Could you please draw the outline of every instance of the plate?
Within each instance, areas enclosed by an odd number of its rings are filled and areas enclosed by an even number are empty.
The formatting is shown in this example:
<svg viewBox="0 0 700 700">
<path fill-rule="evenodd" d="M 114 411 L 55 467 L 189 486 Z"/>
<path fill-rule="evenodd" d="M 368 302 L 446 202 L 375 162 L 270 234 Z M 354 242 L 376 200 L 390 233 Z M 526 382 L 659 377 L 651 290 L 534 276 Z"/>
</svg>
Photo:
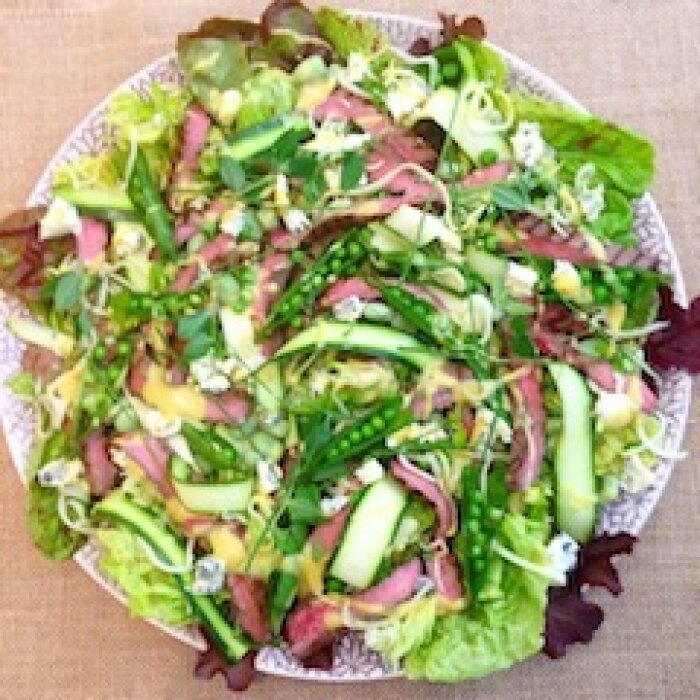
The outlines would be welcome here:
<svg viewBox="0 0 700 700">
<path fill-rule="evenodd" d="M 135 74 L 115 90 L 80 123 L 54 156 L 42 174 L 28 201 L 29 205 L 46 203 L 50 195 L 51 174 L 56 167 L 81 155 L 100 151 L 110 136 L 105 119 L 107 103 L 113 94 L 125 90 L 145 94 L 155 81 L 173 85 L 183 82 L 174 53 L 165 56 Z M 266 648 L 259 653 L 255 664 L 264 673 L 317 681 L 354 681 L 379 679 L 399 675 L 396 670 L 389 668 L 379 655 L 367 649 L 356 634 L 347 634 L 338 642 L 333 668 L 329 671 L 307 670 L 289 655 L 278 649 Z M 23 344 L 11 335 L 4 325 L 8 316 L 22 311 L 15 299 L 0 297 L 0 417 L 15 468 L 22 479 L 30 448 L 35 418 L 30 407 L 5 388 L 5 381 L 19 370 Z M 673 463 L 663 459 L 656 470 L 654 483 L 643 492 L 624 497 L 606 507 L 598 524 L 598 531 L 612 533 L 623 531 L 638 534 L 653 511 L 671 474 Z M 634 205 L 634 225 L 642 247 L 658 256 L 662 271 L 673 275 L 675 296 L 679 303 L 687 304 L 687 297 L 676 255 L 668 232 L 653 199 L 647 194 Z M 659 409 L 668 422 L 668 447 L 673 451 L 680 447 L 688 418 L 691 381 L 686 372 L 674 371 L 664 375 L 660 390 Z M 512 84 L 520 91 L 545 97 L 582 110 L 583 106 L 558 84 L 521 59 L 495 46 L 510 66 Z M 356 12 L 380 25 L 396 45 L 406 49 L 419 35 L 437 39 L 439 30 L 436 24 L 403 16 L 369 12 Z M 88 544 L 73 557 L 77 564 L 100 585 L 119 600 L 126 602 L 120 591 L 100 574 L 97 564 L 99 552 L 95 544 Z M 172 628 L 153 621 L 154 625 L 191 646 L 201 650 L 205 642 L 195 628 Z"/>
</svg>

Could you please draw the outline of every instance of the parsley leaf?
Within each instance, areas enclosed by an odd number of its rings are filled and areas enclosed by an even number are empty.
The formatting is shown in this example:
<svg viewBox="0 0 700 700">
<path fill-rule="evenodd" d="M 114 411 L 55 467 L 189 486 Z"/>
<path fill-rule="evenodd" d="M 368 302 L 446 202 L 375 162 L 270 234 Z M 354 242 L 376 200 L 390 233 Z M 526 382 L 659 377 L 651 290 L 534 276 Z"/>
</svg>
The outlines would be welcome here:
<svg viewBox="0 0 700 700">
<path fill-rule="evenodd" d="M 57 281 L 53 293 L 53 297 L 54 305 L 59 312 L 65 312 L 74 307 L 75 307 L 80 298 L 83 287 L 84 277 L 82 273 L 76 272 L 71 272 L 62 274 Z"/>
<path fill-rule="evenodd" d="M 340 186 L 342 190 L 352 189 L 358 185 L 365 170 L 366 162 L 362 154 L 355 152 L 346 152 L 342 158 L 341 167 Z"/>
<path fill-rule="evenodd" d="M 219 165 L 219 173 L 222 181 L 227 187 L 235 192 L 240 192 L 245 185 L 246 179 L 245 171 L 239 162 L 231 156 L 225 155 L 221 158 Z"/>
</svg>

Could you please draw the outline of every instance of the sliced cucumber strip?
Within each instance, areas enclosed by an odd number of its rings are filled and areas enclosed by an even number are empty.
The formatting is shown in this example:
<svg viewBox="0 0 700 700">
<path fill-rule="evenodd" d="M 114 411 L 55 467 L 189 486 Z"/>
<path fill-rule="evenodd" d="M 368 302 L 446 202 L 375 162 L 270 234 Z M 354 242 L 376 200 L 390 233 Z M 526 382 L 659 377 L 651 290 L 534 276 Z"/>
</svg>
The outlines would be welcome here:
<svg viewBox="0 0 700 700">
<path fill-rule="evenodd" d="M 411 336 L 395 330 L 367 324 L 332 322 L 320 322 L 298 334 L 277 352 L 278 357 L 290 354 L 315 350 L 320 347 L 329 347 L 355 351 L 372 355 L 381 355 L 399 359 L 420 368 L 440 359 L 438 355 Z"/>
<path fill-rule="evenodd" d="M 360 590 L 368 587 L 372 582 L 383 558 L 387 552 L 406 504 L 407 498 L 406 491 L 400 487 L 396 481 L 390 478 L 383 478 L 370 486 L 352 513 L 343 538 L 337 550 L 330 569 L 330 575 Z"/>
<path fill-rule="evenodd" d="M 549 369 L 561 398 L 563 411 L 562 430 L 556 454 L 556 498 L 557 524 L 560 529 L 581 543 L 585 542 L 593 535 L 596 519 L 596 499 L 592 445 L 593 431 L 590 394 L 584 378 L 570 366 L 559 363 L 551 363 Z"/>
<path fill-rule="evenodd" d="M 216 514 L 233 513 L 245 511 L 251 496 L 254 482 L 250 480 L 228 484 L 194 484 L 173 480 L 174 487 L 183 505 L 188 509 L 199 513 Z"/>
<path fill-rule="evenodd" d="M 170 566 L 181 567 L 187 563 L 186 544 L 168 530 L 158 517 L 137 505 L 123 493 L 115 492 L 96 504 L 92 511 L 95 517 L 119 523 L 145 540 L 160 558 Z M 192 572 L 185 574 L 173 574 L 197 617 L 218 647 L 231 662 L 239 661 L 249 650 L 248 645 L 242 640 L 212 599 L 208 596 L 196 595 L 191 592 Z"/>
</svg>

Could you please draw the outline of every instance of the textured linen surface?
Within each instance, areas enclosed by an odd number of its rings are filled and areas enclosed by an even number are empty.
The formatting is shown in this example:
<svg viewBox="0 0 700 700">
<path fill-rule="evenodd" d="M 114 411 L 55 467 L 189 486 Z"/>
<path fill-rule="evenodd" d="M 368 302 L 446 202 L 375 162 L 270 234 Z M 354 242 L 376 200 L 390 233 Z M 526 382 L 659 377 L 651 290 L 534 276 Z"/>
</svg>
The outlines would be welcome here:
<svg viewBox="0 0 700 700">
<path fill-rule="evenodd" d="M 480 13 L 488 21 L 489 37 L 555 78 L 592 110 L 643 131 L 657 144 L 659 174 L 653 190 L 677 247 L 690 294 L 700 294 L 697 200 L 700 189 L 700 41 L 700 0 L 475 0 L 461 3 L 445 0 L 436 5 L 425 1 L 355 0 L 351 6 L 431 17 L 435 11 Z M 692 411 L 687 443 L 692 457 L 680 464 L 632 559 L 620 563 L 625 592 L 619 599 L 602 598 L 607 620 L 592 646 L 574 648 L 565 660 L 555 663 L 539 657 L 509 672 L 474 683 L 446 687 L 392 680 L 359 686 L 306 684 L 269 677 L 257 682 L 249 692 L 250 698 L 321 698 L 506 700 L 698 700 L 700 694 L 700 487 L 694 454 L 700 446 L 697 401 Z M 212 700 L 229 696 L 219 680 L 207 684 L 192 679 L 193 651 L 144 623 L 130 620 L 126 611 L 70 563 L 55 566 L 42 560 L 25 535 L 22 489 L 0 443 L 0 698 L 10 700 Z M 258 15 L 262 2 L 193 0 L 0 0 L 0 213 L 22 204 L 47 160 L 81 117 L 120 81 L 173 46 L 175 34 L 214 14 Z"/>
</svg>

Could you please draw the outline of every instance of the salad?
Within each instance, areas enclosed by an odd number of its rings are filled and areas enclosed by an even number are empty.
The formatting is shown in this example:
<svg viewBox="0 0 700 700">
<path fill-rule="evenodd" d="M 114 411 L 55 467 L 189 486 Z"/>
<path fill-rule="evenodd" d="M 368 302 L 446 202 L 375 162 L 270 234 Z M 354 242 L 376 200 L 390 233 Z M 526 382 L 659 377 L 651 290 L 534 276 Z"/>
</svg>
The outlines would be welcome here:
<svg viewBox="0 0 700 700">
<path fill-rule="evenodd" d="M 90 539 L 101 548 L 100 571 L 124 591 L 132 614 L 172 625 L 198 625 L 210 645 L 195 667 L 202 678 L 223 672 L 231 689 L 248 687 L 257 650 L 279 644 L 307 666 L 330 668 L 337 637 L 351 630 L 409 678 L 454 681 L 482 677 L 544 650 L 556 659 L 574 642 L 589 642 L 604 614 L 584 593 L 590 585 L 622 590 L 610 557 L 632 550 L 632 535 L 595 535 L 601 506 L 652 484 L 658 459 L 681 457 L 665 447 L 666 424 L 657 409 L 657 373 L 673 366 L 698 370 L 697 305 L 686 311 L 674 304 L 656 258 L 636 247 L 631 206 L 653 181 L 653 148 L 647 140 L 623 128 L 511 89 L 503 58 L 485 42 L 481 20 L 444 17 L 440 44 L 422 38 L 407 52 L 394 47 L 376 25 L 327 6 L 312 12 L 294 0 L 274 1 L 258 23 L 215 18 L 177 40 L 183 86 L 152 85 L 149 94 L 119 93 L 108 105 L 111 147 L 56 168 L 50 204 L 11 215 L 0 226 L 2 285 L 32 312 L 9 319 L 9 328 L 28 345 L 25 365 L 8 386 L 36 407 L 37 431 L 29 469 L 28 524 L 34 542 L 49 559 L 67 559 Z"/>
</svg>

